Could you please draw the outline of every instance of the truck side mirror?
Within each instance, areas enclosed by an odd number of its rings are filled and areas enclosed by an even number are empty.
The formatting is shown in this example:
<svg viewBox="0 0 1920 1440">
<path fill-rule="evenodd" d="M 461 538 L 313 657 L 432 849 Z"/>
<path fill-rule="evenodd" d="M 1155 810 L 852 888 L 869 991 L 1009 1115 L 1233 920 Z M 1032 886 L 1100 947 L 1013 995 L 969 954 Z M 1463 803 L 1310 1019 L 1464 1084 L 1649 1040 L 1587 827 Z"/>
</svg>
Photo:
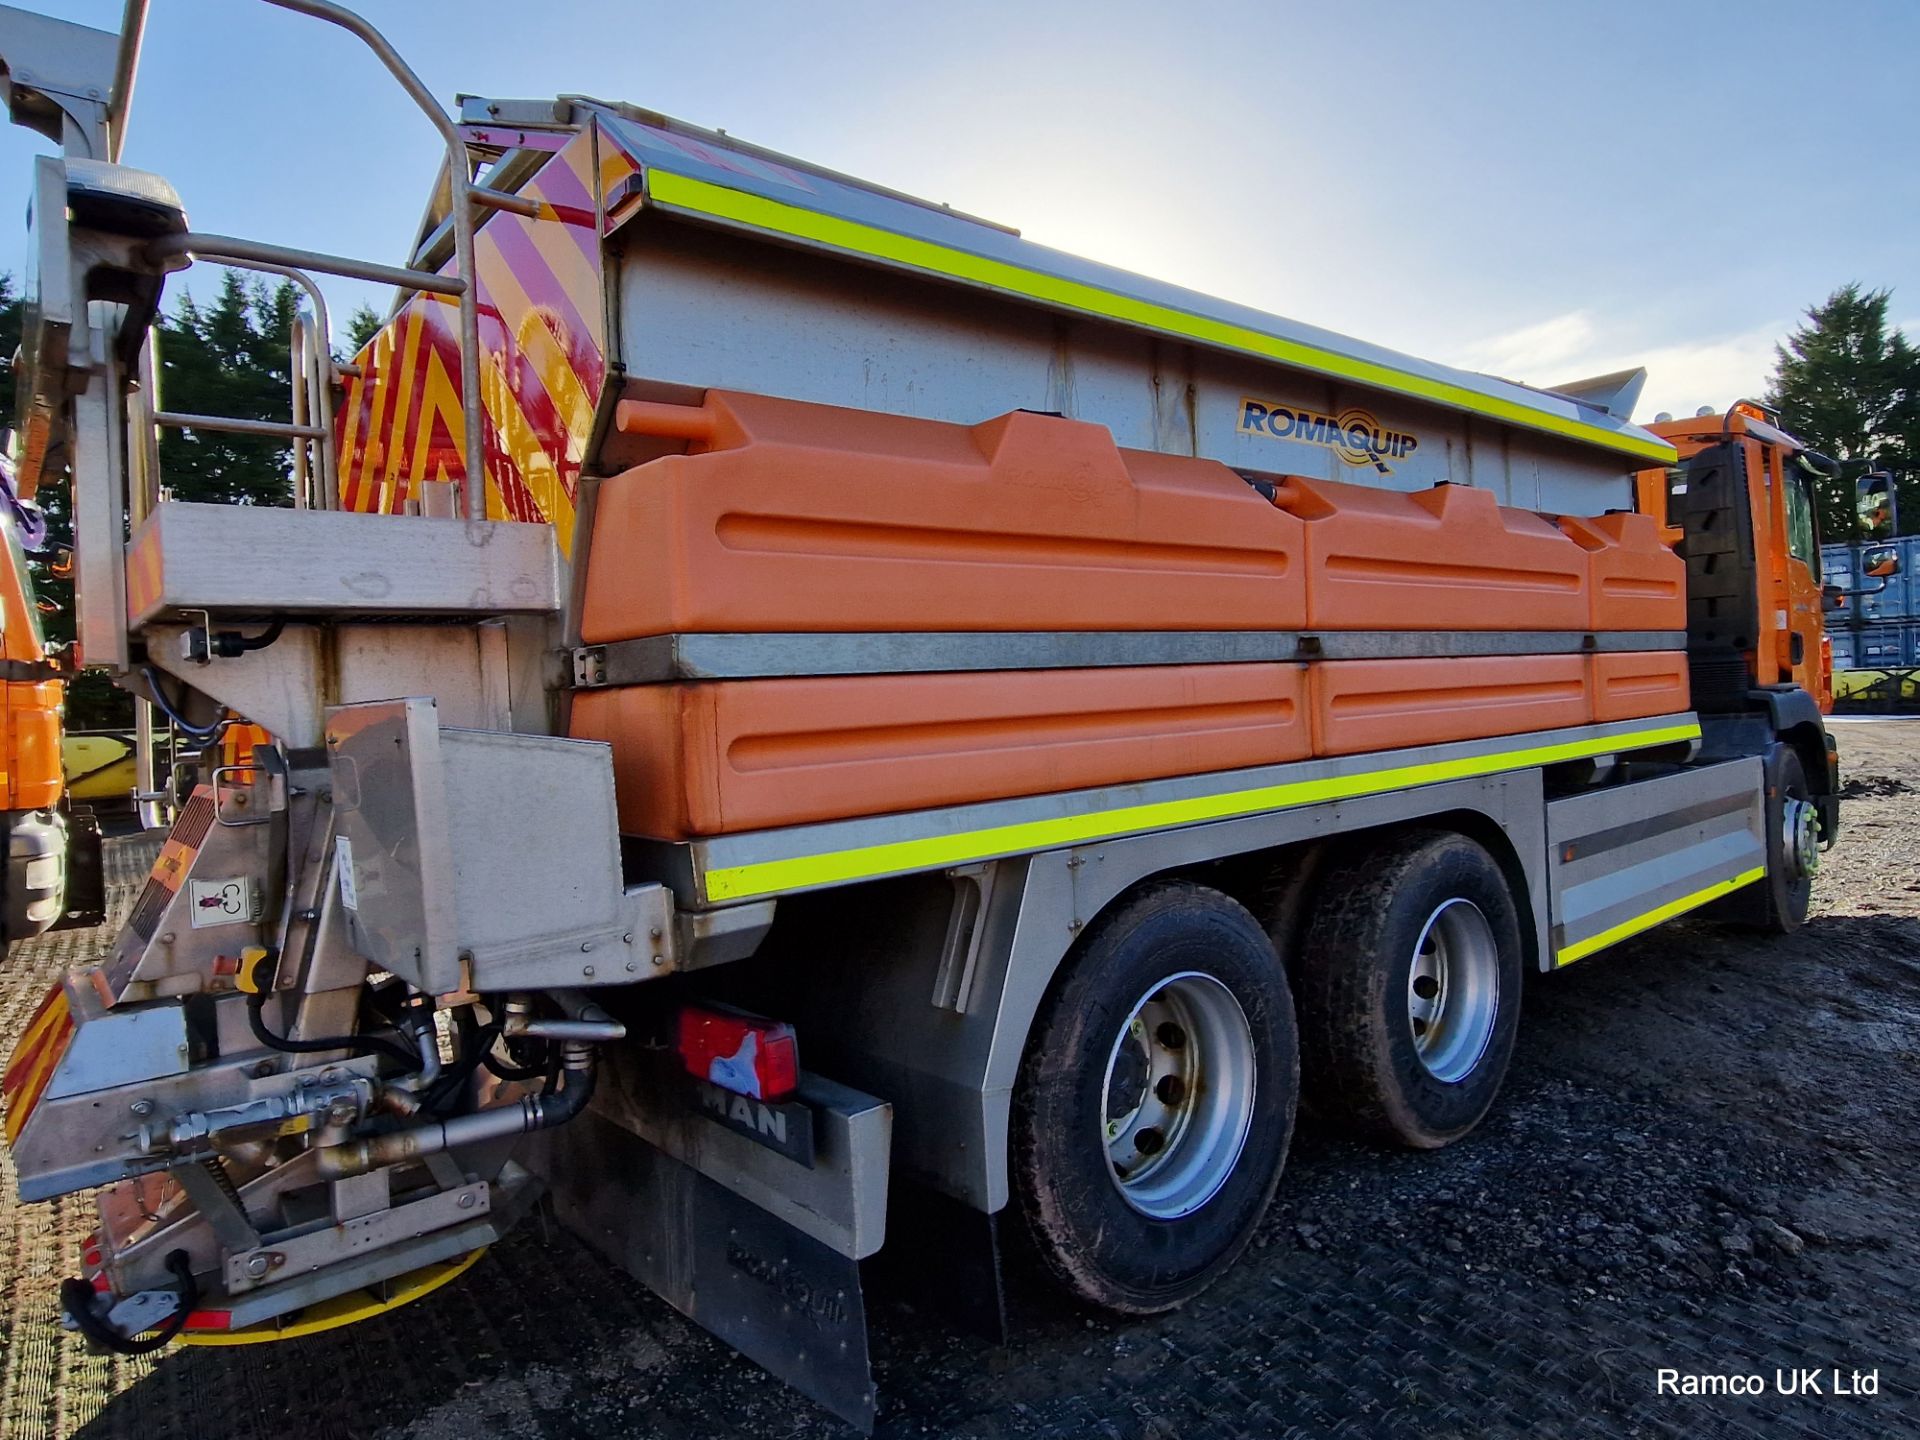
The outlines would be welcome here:
<svg viewBox="0 0 1920 1440">
<path fill-rule="evenodd" d="M 1821 586 L 1823 608 L 1828 611 L 1835 611 L 1845 608 L 1846 593 L 1839 585 L 1828 583 Z"/>
<path fill-rule="evenodd" d="M 1863 574 L 1871 578 L 1881 579 L 1890 578 L 1901 573 L 1902 568 L 1899 548 L 1894 546 L 1873 547 L 1862 552 L 1861 565 Z"/>
<path fill-rule="evenodd" d="M 1900 534 L 1897 506 L 1897 489 L 1892 475 L 1884 470 L 1863 475 L 1856 481 L 1856 497 L 1857 515 L 1863 538 L 1869 541 L 1891 539 Z"/>
</svg>

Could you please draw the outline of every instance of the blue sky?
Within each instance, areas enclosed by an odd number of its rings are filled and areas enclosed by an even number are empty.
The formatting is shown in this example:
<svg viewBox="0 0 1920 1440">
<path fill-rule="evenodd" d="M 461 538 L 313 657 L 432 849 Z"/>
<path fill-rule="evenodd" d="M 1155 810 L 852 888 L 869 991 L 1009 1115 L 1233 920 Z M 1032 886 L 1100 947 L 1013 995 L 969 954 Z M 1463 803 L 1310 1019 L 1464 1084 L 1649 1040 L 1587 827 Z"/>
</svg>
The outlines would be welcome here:
<svg viewBox="0 0 1920 1440">
<path fill-rule="evenodd" d="M 364 0 L 362 6 L 449 105 L 455 92 L 544 97 L 575 91 L 628 100 L 1019 227 L 1033 239 L 1431 358 L 1548 384 L 1637 363 L 1653 371 L 1642 414 L 1719 404 L 1763 385 L 1774 344 L 1806 306 L 1849 279 L 1896 290 L 1893 318 L 1920 336 L 1920 105 L 1913 93 L 1920 5 L 1896 1 L 1520 3 L 1180 4 L 711 0 L 703 5 L 636 0 Z M 438 140 L 425 121 L 351 37 L 253 0 L 156 0 L 125 159 L 173 180 L 196 227 L 399 262 L 435 168 Z M 9 127 L 0 138 L 0 268 L 20 269 L 25 185 L 37 137 Z M 117 28 L 121 0 L 13 0 L 103 28 Z"/>
</svg>

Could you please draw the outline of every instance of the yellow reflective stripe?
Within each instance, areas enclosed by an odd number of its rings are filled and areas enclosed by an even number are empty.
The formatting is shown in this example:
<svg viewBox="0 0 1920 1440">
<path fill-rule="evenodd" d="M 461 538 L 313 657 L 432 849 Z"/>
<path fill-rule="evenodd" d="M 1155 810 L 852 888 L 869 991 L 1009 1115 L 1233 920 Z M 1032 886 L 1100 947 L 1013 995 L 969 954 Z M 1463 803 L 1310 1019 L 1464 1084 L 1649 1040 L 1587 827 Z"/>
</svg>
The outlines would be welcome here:
<svg viewBox="0 0 1920 1440">
<path fill-rule="evenodd" d="M 1675 463 L 1675 448 L 1653 437 L 1624 434 L 1436 379 L 1016 265 L 655 168 L 647 176 L 648 194 L 655 202 L 976 283 L 1060 306 L 1235 350 L 1615 450 L 1662 465 Z"/>
<path fill-rule="evenodd" d="M 1767 870 L 1762 866 L 1714 884 L 1612 927 L 1592 937 L 1562 948 L 1556 952 L 1556 964 L 1564 966 L 1621 941 L 1763 878 Z"/>
<path fill-rule="evenodd" d="M 705 895 L 711 900 L 734 899 L 936 868 L 1002 854 L 1029 853 L 1136 832 L 1234 818 L 1308 804 L 1357 797 L 1697 738 L 1698 724 L 1684 724 L 1494 754 L 1383 769 L 1360 774 L 1287 782 L 1236 792 L 1160 802 L 845 850 L 713 869 L 705 873 Z"/>
</svg>

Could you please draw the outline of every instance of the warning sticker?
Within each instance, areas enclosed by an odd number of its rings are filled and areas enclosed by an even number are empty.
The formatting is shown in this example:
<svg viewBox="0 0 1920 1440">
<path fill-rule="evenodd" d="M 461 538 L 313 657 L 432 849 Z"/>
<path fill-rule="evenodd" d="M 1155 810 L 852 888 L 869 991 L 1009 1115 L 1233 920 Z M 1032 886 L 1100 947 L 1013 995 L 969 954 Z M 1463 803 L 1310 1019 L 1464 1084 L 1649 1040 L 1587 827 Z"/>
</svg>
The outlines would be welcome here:
<svg viewBox="0 0 1920 1440">
<path fill-rule="evenodd" d="M 357 894 L 354 879 L 352 850 L 349 838 L 339 834 L 336 838 L 336 867 L 339 877 L 341 899 L 345 908 L 358 912 Z"/>
</svg>

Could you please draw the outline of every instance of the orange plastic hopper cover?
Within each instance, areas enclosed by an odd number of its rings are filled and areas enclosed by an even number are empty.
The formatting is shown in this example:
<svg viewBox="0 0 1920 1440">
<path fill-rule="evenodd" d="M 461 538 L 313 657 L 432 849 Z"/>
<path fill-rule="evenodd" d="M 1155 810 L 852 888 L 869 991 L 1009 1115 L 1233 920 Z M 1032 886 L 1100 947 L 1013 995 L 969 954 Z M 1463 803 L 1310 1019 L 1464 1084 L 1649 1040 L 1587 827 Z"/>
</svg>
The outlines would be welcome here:
<svg viewBox="0 0 1920 1440">
<path fill-rule="evenodd" d="M 1586 630 L 1589 618 L 1586 554 L 1550 521 L 1534 512 L 1499 506 L 1490 491 L 1452 484 L 1408 494 L 1290 476 L 1281 484 L 1274 502 L 1305 522 L 1308 625 L 1314 629 L 1407 630 Z"/>
<path fill-rule="evenodd" d="M 1687 656 L 1684 651 L 1601 653 L 1589 657 L 1593 720 L 1599 723 L 1674 714 L 1690 708 L 1690 689 Z"/>
<path fill-rule="evenodd" d="M 1210 461 L 1118 449 L 1105 427 L 1020 411 L 970 427 L 713 390 L 690 454 L 665 456 L 602 482 L 596 504 L 582 623 L 586 643 L 678 632 L 1299 628 L 1306 618 L 1298 520 L 1276 510 L 1229 468 Z"/>
<path fill-rule="evenodd" d="M 671 839 L 1017 796 L 1303 759 L 1310 755 L 1302 665 L 1239 664 L 936 675 L 882 675 L 638 686 L 587 692 L 575 697 L 572 736 L 612 742 L 622 832 Z"/>
<path fill-rule="evenodd" d="M 1589 723 L 1585 656 L 1567 655 L 1338 661 L 1310 666 L 1309 688 L 1316 755 L 1341 755 L 1482 738 Z"/>
<path fill-rule="evenodd" d="M 1687 627 L 1685 562 L 1665 544 L 1659 522 L 1650 515 L 1618 511 L 1591 518 L 1559 517 L 1558 526 L 1590 555 L 1590 630 L 1684 631 Z"/>
</svg>

